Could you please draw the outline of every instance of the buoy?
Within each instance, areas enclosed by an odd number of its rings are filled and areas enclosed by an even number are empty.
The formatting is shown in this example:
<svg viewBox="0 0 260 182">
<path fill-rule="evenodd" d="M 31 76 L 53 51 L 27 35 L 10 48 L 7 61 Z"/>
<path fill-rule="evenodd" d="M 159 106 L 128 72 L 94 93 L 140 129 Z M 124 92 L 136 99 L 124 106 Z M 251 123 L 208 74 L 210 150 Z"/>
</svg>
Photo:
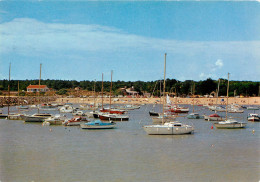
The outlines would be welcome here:
<svg viewBox="0 0 260 182">
<path fill-rule="evenodd" d="M 51 132 L 52 131 L 51 127 L 49 131 Z"/>
<path fill-rule="evenodd" d="M 254 128 L 252 131 L 253 135 L 255 132 Z"/>
<path fill-rule="evenodd" d="M 212 124 L 211 129 L 214 129 L 213 125 Z"/>
</svg>

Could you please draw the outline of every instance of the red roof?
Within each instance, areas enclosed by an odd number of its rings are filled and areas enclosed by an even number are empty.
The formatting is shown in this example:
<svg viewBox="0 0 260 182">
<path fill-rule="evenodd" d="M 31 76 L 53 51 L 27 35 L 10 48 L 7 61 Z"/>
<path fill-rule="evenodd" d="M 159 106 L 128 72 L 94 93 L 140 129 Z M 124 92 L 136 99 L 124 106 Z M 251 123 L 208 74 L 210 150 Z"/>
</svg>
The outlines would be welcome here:
<svg viewBox="0 0 260 182">
<path fill-rule="evenodd" d="M 39 85 L 41 86 L 37 85 L 30 85 L 26 88 L 29 89 L 39 89 L 39 86 L 41 89 L 48 88 L 46 85 Z"/>
</svg>

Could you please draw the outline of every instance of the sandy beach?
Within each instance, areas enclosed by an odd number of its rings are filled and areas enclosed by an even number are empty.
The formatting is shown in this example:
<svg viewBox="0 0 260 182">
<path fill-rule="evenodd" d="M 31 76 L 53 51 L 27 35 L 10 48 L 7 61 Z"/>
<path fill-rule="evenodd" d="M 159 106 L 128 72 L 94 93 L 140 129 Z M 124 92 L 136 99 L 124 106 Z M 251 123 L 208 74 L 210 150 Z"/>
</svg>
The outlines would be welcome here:
<svg viewBox="0 0 260 182">
<path fill-rule="evenodd" d="M 216 104 L 225 105 L 228 98 L 179 98 L 170 98 L 170 101 L 175 104 L 187 104 L 204 105 L 209 105 Z M 111 103 L 114 104 L 149 104 L 160 103 L 160 98 L 111 98 Z M 230 97 L 228 100 L 228 104 L 250 105 L 260 105 L 260 97 L 250 97 L 238 98 Z M 93 103 L 95 99 L 91 98 L 59 98 L 55 101 L 57 102 L 66 103 Z M 110 100 L 109 98 L 104 98 L 103 100 L 104 104 L 109 104 Z M 96 102 L 101 103 L 101 98 L 97 98 L 99 99 L 96 99 Z M 162 103 L 162 98 L 161 101 Z"/>
</svg>

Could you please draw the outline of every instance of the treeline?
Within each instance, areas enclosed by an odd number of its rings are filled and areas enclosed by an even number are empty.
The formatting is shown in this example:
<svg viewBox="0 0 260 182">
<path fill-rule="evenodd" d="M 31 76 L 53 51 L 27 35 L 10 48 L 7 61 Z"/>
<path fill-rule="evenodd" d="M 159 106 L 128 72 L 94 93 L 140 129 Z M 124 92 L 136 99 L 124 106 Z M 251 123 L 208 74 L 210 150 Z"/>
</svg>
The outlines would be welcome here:
<svg viewBox="0 0 260 182">
<path fill-rule="evenodd" d="M 201 81 L 197 81 L 187 80 L 182 82 L 174 79 L 166 79 L 166 92 L 171 93 L 177 93 L 178 96 L 197 95 L 202 95 L 211 94 L 213 91 L 216 92 L 218 85 L 218 80 L 213 80 L 209 78 L 206 80 Z M 163 80 L 157 80 L 155 81 L 150 81 L 146 82 L 142 81 L 114 81 L 112 91 L 113 89 L 114 94 L 119 94 L 119 88 L 132 87 L 141 94 L 145 92 L 151 93 L 155 96 L 160 96 L 160 85 L 162 91 L 163 85 Z M 260 82 L 244 81 L 230 81 L 229 88 L 229 95 L 232 96 L 236 95 L 251 96 L 259 96 L 259 90 Z M 94 86 L 94 81 L 90 81 L 60 80 L 48 80 L 41 80 L 41 85 L 47 85 L 48 87 L 58 91 L 62 89 L 69 89 L 77 87 L 81 87 L 82 89 L 92 91 Z M 8 90 L 8 85 L 10 84 L 10 91 L 18 91 L 18 80 L 11 80 L 10 82 L 7 80 L 0 80 L 0 91 Z M 39 84 L 39 80 L 19 80 L 19 89 L 20 91 L 24 90 L 25 91 L 30 84 L 35 85 Z M 220 79 L 219 90 L 219 95 L 226 96 L 227 86 L 227 79 Z M 104 85 L 104 91 L 109 92 L 111 83 L 105 80 Z M 98 81 L 95 83 L 97 92 L 101 91 L 102 85 L 102 81 Z"/>
</svg>

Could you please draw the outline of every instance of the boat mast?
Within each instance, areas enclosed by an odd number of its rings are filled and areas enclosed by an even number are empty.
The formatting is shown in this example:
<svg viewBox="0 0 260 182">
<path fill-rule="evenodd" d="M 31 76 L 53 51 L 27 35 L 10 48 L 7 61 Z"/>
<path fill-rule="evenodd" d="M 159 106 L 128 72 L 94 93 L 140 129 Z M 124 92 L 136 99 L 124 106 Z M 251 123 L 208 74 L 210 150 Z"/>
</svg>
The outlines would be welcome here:
<svg viewBox="0 0 260 182">
<path fill-rule="evenodd" d="M 8 115 L 9 117 L 10 107 L 10 76 L 11 68 L 11 64 L 10 62 L 9 69 L 9 76 L 8 89 Z"/>
<path fill-rule="evenodd" d="M 218 87 L 217 92 L 216 105 L 217 105 L 218 100 L 219 88 L 220 83 L 220 79 L 218 79 Z"/>
<path fill-rule="evenodd" d="M 160 80 L 160 105 L 161 103 L 161 78 Z"/>
<path fill-rule="evenodd" d="M 113 71 L 111 69 L 111 80 L 110 93 L 110 103 L 109 110 L 111 110 L 111 100 L 112 86 L 112 77 Z"/>
<path fill-rule="evenodd" d="M 40 71 L 39 84 L 38 98 L 38 115 L 39 113 L 39 109 L 40 105 L 39 107 L 40 103 L 40 86 L 41 76 L 41 72 L 42 64 L 40 64 Z"/>
<path fill-rule="evenodd" d="M 193 114 L 194 112 L 194 104 L 195 96 L 194 98 L 195 92 L 195 83 L 193 83 L 192 96 L 193 94 Z"/>
<path fill-rule="evenodd" d="M 20 104 L 19 91 L 19 80 L 18 82 L 18 111 L 20 114 Z"/>
<path fill-rule="evenodd" d="M 94 85 L 94 113 L 95 111 L 96 102 L 95 101 L 96 101 L 95 96 L 96 96 L 95 91 L 95 87 L 96 81 L 95 79 Z"/>
<path fill-rule="evenodd" d="M 228 105 L 228 100 L 229 94 L 228 96 L 229 88 L 229 72 L 228 74 L 228 79 L 227 92 L 227 96 L 226 109 L 226 121 L 227 119 L 227 111 L 228 107 L 227 109 Z"/>
<path fill-rule="evenodd" d="M 165 53 L 164 68 L 164 77 L 163 92 L 163 107 L 162 120 L 162 124 L 164 124 L 164 111 L 165 97 L 165 81 L 166 67 L 166 57 L 167 53 Z"/>
<path fill-rule="evenodd" d="M 102 75 L 102 97 L 101 95 L 102 99 L 102 111 L 103 109 L 103 72 Z"/>
</svg>

